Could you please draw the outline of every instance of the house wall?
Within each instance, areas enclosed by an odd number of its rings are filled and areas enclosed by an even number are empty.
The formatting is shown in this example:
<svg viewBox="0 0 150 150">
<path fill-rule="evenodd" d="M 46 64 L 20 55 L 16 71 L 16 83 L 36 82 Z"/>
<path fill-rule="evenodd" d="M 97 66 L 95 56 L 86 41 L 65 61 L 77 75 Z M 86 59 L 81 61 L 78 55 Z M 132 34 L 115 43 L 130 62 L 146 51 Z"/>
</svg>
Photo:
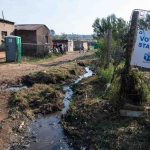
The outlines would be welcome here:
<svg viewBox="0 0 150 150">
<path fill-rule="evenodd" d="M 48 54 L 50 47 L 51 44 L 52 46 L 52 41 L 49 33 L 49 29 L 47 27 L 43 26 L 41 27 L 34 31 L 35 30 L 30 31 L 32 30 L 15 30 L 15 34 L 16 36 L 20 36 L 22 39 L 22 52 L 24 56 L 29 56 L 42 57 Z M 50 44 L 45 44 L 48 43 Z"/>
<path fill-rule="evenodd" d="M 79 41 L 74 41 L 74 50 L 77 51 L 80 49 L 84 48 L 84 50 L 88 50 L 89 46 L 87 41 L 83 41 L 77 40 Z"/>
<path fill-rule="evenodd" d="M 6 31 L 7 32 L 7 36 L 11 35 L 12 33 L 13 35 L 14 28 L 15 28 L 13 24 L 5 23 L 0 22 L 0 45 L 1 45 L 4 39 L 3 39 L 2 35 L 2 31 Z"/>
<path fill-rule="evenodd" d="M 88 42 L 83 42 L 83 44 L 84 50 L 88 50 Z"/>
<path fill-rule="evenodd" d="M 36 56 L 37 50 L 37 45 L 36 47 L 37 40 L 36 35 L 36 31 L 20 30 L 15 30 L 15 34 L 16 36 L 20 36 L 22 40 L 22 55 L 25 56 Z"/>
<path fill-rule="evenodd" d="M 15 34 L 16 36 L 20 36 L 22 40 L 22 43 L 37 43 L 36 32 L 37 31 L 23 30 L 15 30 Z"/>
<path fill-rule="evenodd" d="M 69 40 L 68 43 L 68 52 L 73 52 L 74 50 L 74 44 L 72 40 Z"/>
<path fill-rule="evenodd" d="M 40 27 L 39 30 L 38 28 L 36 32 L 37 34 L 37 44 L 41 44 L 50 43 L 52 42 L 49 31 L 49 29 L 44 26 Z"/>
<path fill-rule="evenodd" d="M 37 38 L 36 36 L 37 40 L 37 45 L 38 43 L 37 52 L 38 57 L 39 56 L 43 56 L 47 55 L 51 46 L 49 45 L 52 45 L 52 40 L 50 36 L 50 32 L 48 28 L 44 26 L 40 27 L 39 30 L 38 28 L 36 32 Z M 49 46 L 43 45 L 46 44 L 47 44 L 48 42 Z"/>
</svg>

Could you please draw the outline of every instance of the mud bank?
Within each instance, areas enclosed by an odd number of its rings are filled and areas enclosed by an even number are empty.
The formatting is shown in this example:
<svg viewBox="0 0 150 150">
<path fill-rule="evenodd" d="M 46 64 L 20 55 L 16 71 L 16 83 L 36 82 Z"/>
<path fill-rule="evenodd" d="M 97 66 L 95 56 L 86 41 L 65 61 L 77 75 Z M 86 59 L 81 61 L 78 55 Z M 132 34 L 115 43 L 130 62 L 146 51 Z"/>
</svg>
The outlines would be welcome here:
<svg viewBox="0 0 150 150">
<path fill-rule="evenodd" d="M 76 149 L 80 149 L 83 145 L 87 149 L 92 149 L 96 150 L 103 149 L 132 149 L 130 150 L 139 149 L 150 149 L 149 145 L 150 143 L 150 121 L 148 117 L 139 118 L 121 117 L 120 115 L 113 106 L 110 101 L 102 99 L 105 92 L 106 87 L 98 76 L 93 76 L 93 77 L 86 79 L 82 81 L 78 85 L 74 87 L 74 92 L 73 101 L 65 117 L 63 117 L 62 122 L 64 128 L 66 132 L 69 136 L 70 141 Z"/>
<path fill-rule="evenodd" d="M 36 83 L 39 84 L 65 84 L 70 82 L 75 78 L 77 78 L 77 76 L 83 74 L 84 70 L 84 69 L 85 68 L 81 67 L 75 63 L 70 63 L 68 66 L 68 64 L 58 67 L 53 67 L 47 71 L 42 71 L 41 73 L 41 71 L 36 73 L 27 75 L 22 78 L 22 83 L 27 84 L 25 85 L 29 85 L 31 86 Z"/>
<path fill-rule="evenodd" d="M 49 82 L 45 84 L 45 82 L 38 82 L 40 81 L 36 79 L 38 73 L 27 75 L 22 78 L 20 86 L 26 77 L 27 76 L 31 79 L 31 75 L 33 79 L 34 77 L 34 83 L 33 81 L 31 85 L 30 83 L 30 87 L 18 86 L 18 84 L 12 87 L 5 86 L 1 91 L 3 94 L 2 99 L 6 102 L 5 106 L 7 111 L 5 116 L 0 123 L 0 149 L 3 150 L 9 149 L 15 147 L 15 145 L 21 145 L 18 143 L 22 143 L 26 134 L 26 128 L 29 122 L 37 116 L 36 114 L 41 113 L 45 115 L 60 110 L 64 107 L 63 103 L 63 99 L 62 96 L 64 96 L 63 87 L 63 85 L 75 79 L 84 72 L 84 68 L 79 66 L 75 63 L 71 63 L 63 65 L 52 67 L 47 71 L 39 71 L 45 74 L 44 75 L 48 76 L 48 74 L 50 75 L 48 79 L 52 78 L 51 73 L 54 77 L 55 75 L 56 82 L 53 83 Z M 28 144 L 24 143 L 22 147 L 27 148 Z M 60 79 L 62 80 L 57 80 L 58 78 L 56 77 L 60 77 L 62 76 L 64 77 Z M 4 110 L 4 107 L 2 106 L 2 110 Z M 42 79 L 45 76 L 41 76 Z M 15 148 L 20 150 L 20 146 L 19 148 Z"/>
<path fill-rule="evenodd" d="M 61 116 L 66 114 L 66 113 L 69 108 L 70 103 L 72 99 L 73 91 L 72 92 L 72 87 L 84 78 L 86 78 L 90 76 L 92 76 L 92 71 L 90 71 L 87 67 L 86 69 L 86 73 L 82 76 L 81 76 L 69 86 L 63 86 L 63 90 L 65 94 L 63 100 L 64 106 L 62 110 L 55 113 L 51 114 L 47 116 L 39 115 L 39 117 L 30 124 L 28 128 L 28 138 L 19 144 L 14 145 L 10 148 L 13 149 L 20 149 L 18 148 L 25 149 L 34 150 L 34 149 L 38 150 L 45 149 L 43 150 L 56 149 L 64 149 L 69 150 L 73 148 L 69 147 L 72 145 L 70 144 L 68 144 L 68 140 L 64 133 L 63 126 L 62 128 L 61 121 Z M 28 145 L 28 149 L 27 147 L 26 145 Z"/>
</svg>

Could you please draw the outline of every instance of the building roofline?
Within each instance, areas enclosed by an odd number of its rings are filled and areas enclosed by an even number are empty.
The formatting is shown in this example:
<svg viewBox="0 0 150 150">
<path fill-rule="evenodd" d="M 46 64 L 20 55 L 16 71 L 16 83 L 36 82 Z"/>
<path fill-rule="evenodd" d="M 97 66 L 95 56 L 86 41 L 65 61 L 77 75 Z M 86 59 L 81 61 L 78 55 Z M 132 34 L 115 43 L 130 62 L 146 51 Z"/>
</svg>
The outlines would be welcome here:
<svg viewBox="0 0 150 150">
<path fill-rule="evenodd" d="M 45 26 L 50 32 L 50 30 L 45 24 L 41 24 L 41 25 L 38 29 L 42 27 L 43 26 Z"/>
<path fill-rule="evenodd" d="M 6 23 L 14 25 L 15 23 L 11 21 L 10 21 L 0 18 L 0 22 L 5 23 Z"/>
<path fill-rule="evenodd" d="M 44 26 L 49 30 L 50 30 L 46 25 L 42 24 L 19 24 L 15 25 L 15 30 L 28 30 L 35 31 Z M 32 28 L 32 26 L 33 26 L 33 27 Z M 19 27 L 20 27 L 20 28 L 19 29 Z"/>
<path fill-rule="evenodd" d="M 55 42 L 60 41 L 70 41 L 66 39 L 54 39 L 51 41 L 57 41 Z"/>
</svg>

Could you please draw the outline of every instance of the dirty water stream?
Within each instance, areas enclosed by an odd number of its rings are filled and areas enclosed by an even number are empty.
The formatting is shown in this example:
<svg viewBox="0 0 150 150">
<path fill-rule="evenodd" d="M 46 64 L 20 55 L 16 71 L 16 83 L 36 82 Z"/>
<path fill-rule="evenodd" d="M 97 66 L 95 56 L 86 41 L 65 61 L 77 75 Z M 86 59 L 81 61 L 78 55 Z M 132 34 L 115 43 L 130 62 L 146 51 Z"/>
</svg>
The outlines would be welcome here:
<svg viewBox="0 0 150 150">
<path fill-rule="evenodd" d="M 69 108 L 69 105 L 71 101 L 73 94 L 72 86 L 80 81 L 85 78 L 92 76 L 93 73 L 92 72 L 88 67 L 85 68 L 86 72 L 86 73 L 78 78 L 78 79 L 68 86 L 64 86 L 63 89 L 65 93 L 65 96 L 63 101 L 64 103 L 64 107 L 62 111 L 46 116 L 47 117 L 40 116 L 34 121 L 29 125 L 28 130 L 30 137 L 32 137 L 29 145 L 28 150 L 69 150 L 73 149 L 69 146 L 67 139 L 67 137 L 65 136 L 63 128 L 61 124 L 61 116 L 65 114 Z"/>
</svg>

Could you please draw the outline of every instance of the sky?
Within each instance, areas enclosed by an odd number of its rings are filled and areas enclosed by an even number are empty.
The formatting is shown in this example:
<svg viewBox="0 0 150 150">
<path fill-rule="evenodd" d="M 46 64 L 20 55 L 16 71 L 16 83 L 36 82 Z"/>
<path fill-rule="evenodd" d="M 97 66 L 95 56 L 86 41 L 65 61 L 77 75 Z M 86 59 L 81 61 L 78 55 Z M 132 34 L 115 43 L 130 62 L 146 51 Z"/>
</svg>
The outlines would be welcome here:
<svg viewBox="0 0 150 150">
<path fill-rule="evenodd" d="M 97 17 L 100 18 L 106 17 L 112 13 L 116 15 L 117 17 L 121 17 L 127 21 L 129 21 L 133 9 L 143 9 L 147 10 L 150 9 L 150 0 L 0 0 L 0 18 L 3 18 L 2 17 L 1 13 L 3 9 L 5 19 L 15 22 L 17 24 L 43 24 L 47 25 L 50 29 L 52 29 L 58 34 L 64 33 L 69 34 L 92 34 L 93 32 L 92 24 Z"/>
</svg>

